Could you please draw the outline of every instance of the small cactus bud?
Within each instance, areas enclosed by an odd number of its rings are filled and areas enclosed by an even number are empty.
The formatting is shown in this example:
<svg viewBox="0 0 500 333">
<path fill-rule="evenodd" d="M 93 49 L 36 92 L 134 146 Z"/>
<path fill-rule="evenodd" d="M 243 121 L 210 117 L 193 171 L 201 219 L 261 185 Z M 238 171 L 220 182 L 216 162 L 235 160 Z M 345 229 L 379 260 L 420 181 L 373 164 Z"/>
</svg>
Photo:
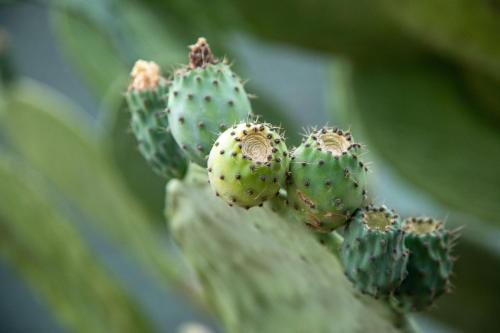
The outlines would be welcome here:
<svg viewBox="0 0 500 333">
<path fill-rule="evenodd" d="M 182 153 L 180 148 L 175 141 L 170 132 L 166 130 L 169 126 L 166 110 L 167 82 L 161 75 L 160 67 L 155 63 L 150 61 L 138 60 L 135 64 L 131 72 L 131 81 L 125 96 L 128 107 L 131 114 L 131 129 L 139 144 L 139 151 L 157 174 L 167 179 L 174 177 L 177 178 L 182 178 L 187 170 L 187 162 Z"/>
</svg>

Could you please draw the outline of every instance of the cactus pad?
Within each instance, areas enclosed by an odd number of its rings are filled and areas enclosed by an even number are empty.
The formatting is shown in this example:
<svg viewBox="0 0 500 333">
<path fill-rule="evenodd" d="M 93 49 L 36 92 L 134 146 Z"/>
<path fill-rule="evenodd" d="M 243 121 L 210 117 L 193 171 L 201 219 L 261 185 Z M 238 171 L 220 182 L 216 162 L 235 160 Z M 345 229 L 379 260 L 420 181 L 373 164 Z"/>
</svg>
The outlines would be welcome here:
<svg viewBox="0 0 500 333">
<path fill-rule="evenodd" d="M 405 220 L 402 225 L 403 230 L 406 232 L 405 243 L 410 252 L 407 268 L 408 270 L 408 275 L 400 286 L 395 292 L 391 300 L 393 305 L 398 309 L 402 311 L 418 311 L 423 310 L 432 305 L 437 298 L 451 289 L 450 281 L 454 260 L 451 253 L 453 244 L 457 237 L 457 233 L 445 229 L 442 222 L 429 218 L 411 218 Z"/>
<path fill-rule="evenodd" d="M 288 190 L 288 202 L 297 211 L 301 220 L 316 231 L 329 232 L 345 223 L 353 212 L 362 205 L 366 198 L 366 177 L 367 168 L 357 155 L 361 149 L 360 144 L 353 143 L 350 133 L 334 128 L 324 128 L 317 131 L 313 131 L 294 152 L 290 166 L 290 184 Z"/>
<path fill-rule="evenodd" d="M 225 62 L 220 62 L 214 58 L 205 39 L 200 38 L 196 44 L 191 47 L 190 64 L 175 71 L 173 77 L 169 95 L 167 112 L 173 136 L 179 145 L 192 161 L 202 166 L 206 166 L 206 157 L 219 133 L 236 124 L 247 119 L 251 113 L 250 103 L 241 81 Z"/>
<path fill-rule="evenodd" d="M 261 204 L 268 199 L 277 195 L 285 181 L 289 158 L 285 143 L 278 130 L 266 124 L 248 123 L 241 123 L 230 128 L 220 135 L 210 152 L 208 163 L 209 180 L 215 192 L 231 205 L 236 205 L 247 208 Z"/>
<path fill-rule="evenodd" d="M 357 210 L 348 223 L 344 235 L 344 241 L 341 248 L 341 259 L 347 278 L 361 291 L 376 297 L 389 295 L 394 289 L 400 285 L 406 274 L 406 266 L 408 258 L 408 252 L 404 244 L 404 235 L 400 225 L 399 216 L 384 206 L 378 208 L 369 208 Z"/>
<path fill-rule="evenodd" d="M 142 60 L 138 60 L 135 64 L 131 73 L 132 80 L 128 90 L 125 95 L 126 99 L 131 115 L 131 125 L 132 131 L 138 141 L 139 151 L 157 174 L 167 179 L 174 178 L 182 178 L 186 172 L 187 166 L 187 162 L 178 146 L 169 131 L 167 117 L 164 111 L 166 104 L 165 98 L 167 95 L 168 86 L 166 80 L 160 75 L 160 69 L 156 63 Z"/>
</svg>

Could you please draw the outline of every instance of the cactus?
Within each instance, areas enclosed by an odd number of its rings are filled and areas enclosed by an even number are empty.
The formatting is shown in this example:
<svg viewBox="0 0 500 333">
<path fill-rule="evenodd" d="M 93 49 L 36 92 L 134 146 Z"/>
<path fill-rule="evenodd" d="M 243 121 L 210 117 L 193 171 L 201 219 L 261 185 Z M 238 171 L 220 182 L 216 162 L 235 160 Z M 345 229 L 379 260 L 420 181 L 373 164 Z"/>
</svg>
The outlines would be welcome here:
<svg viewBox="0 0 500 333">
<path fill-rule="evenodd" d="M 453 244 L 457 237 L 457 233 L 445 229 L 442 222 L 429 218 L 411 218 L 404 221 L 402 227 L 406 233 L 405 243 L 410 252 L 407 268 L 408 268 L 408 275 L 404 280 L 400 287 L 395 291 L 391 301 L 396 308 L 402 311 L 421 311 L 431 306 L 438 297 L 451 289 L 450 278 L 452 271 L 454 259 L 451 253 Z"/>
<path fill-rule="evenodd" d="M 360 144 L 352 143 L 351 134 L 338 129 L 326 127 L 320 130 L 312 132 L 307 138 L 294 152 L 290 166 L 291 178 L 288 192 L 289 202 L 298 213 L 299 217 L 312 229 L 322 232 L 329 232 L 345 223 L 352 213 L 361 206 L 367 197 L 365 188 L 367 168 L 363 162 L 359 160 L 358 154 L 361 148 Z"/>
<path fill-rule="evenodd" d="M 289 157 L 285 142 L 278 129 L 267 124 L 252 123 L 242 123 L 233 126 L 220 135 L 210 152 L 208 162 L 209 181 L 216 194 L 220 196 L 231 205 L 236 205 L 247 208 L 262 204 L 268 199 L 279 194 L 280 187 L 284 185 L 288 167 Z"/>
<path fill-rule="evenodd" d="M 377 297 L 389 295 L 394 289 L 400 285 L 406 274 L 406 266 L 408 258 L 408 252 L 404 243 L 404 234 L 401 228 L 399 216 L 382 205 L 378 208 L 373 207 L 357 210 L 348 223 L 344 235 L 344 241 L 341 248 L 341 261 L 345 269 L 345 274 L 361 292 Z"/>
<path fill-rule="evenodd" d="M 128 106 L 131 113 L 131 128 L 139 144 L 139 149 L 141 153 L 157 174 L 167 179 L 172 178 L 182 178 L 186 172 L 187 166 L 187 162 L 178 146 L 170 133 L 168 126 L 168 120 L 164 111 L 166 104 L 165 98 L 167 94 L 168 87 L 167 82 L 160 74 L 160 67 L 155 63 L 142 60 L 138 60 L 133 67 L 131 74 L 132 79 L 128 89 L 125 95 Z"/>
<path fill-rule="evenodd" d="M 244 89 L 242 81 L 232 72 L 229 65 L 214 58 L 209 46 L 204 38 L 199 38 L 196 44 L 191 46 L 189 66 L 184 66 L 174 71 L 173 80 L 169 92 L 167 113 L 170 125 L 174 138 L 190 159 L 201 166 L 205 166 L 207 156 L 219 132 L 248 118 L 251 113 L 251 109 L 249 99 Z"/>
<path fill-rule="evenodd" d="M 246 210 L 229 208 L 225 203 L 214 196 L 207 183 L 206 170 L 190 166 L 188 176 L 182 181 L 174 179 L 167 186 L 167 213 L 170 223 L 170 231 L 188 261 L 192 266 L 203 290 L 205 299 L 221 323 L 225 332 L 298 332 L 375 332 L 414 333 L 419 331 L 414 330 L 406 315 L 394 313 L 390 307 L 369 297 L 357 294 L 343 274 L 339 260 L 325 250 L 301 224 L 289 223 L 266 208 Z"/>
</svg>

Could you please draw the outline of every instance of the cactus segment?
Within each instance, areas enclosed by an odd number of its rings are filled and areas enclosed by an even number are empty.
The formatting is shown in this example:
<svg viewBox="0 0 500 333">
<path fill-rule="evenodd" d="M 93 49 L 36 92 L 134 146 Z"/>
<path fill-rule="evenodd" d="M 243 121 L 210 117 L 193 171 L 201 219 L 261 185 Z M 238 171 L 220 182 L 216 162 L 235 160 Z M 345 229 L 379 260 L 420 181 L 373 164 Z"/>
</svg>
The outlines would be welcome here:
<svg viewBox="0 0 500 333">
<path fill-rule="evenodd" d="M 178 146 L 169 131 L 167 117 L 164 111 L 166 104 L 165 99 L 167 95 L 168 87 L 167 82 L 161 75 L 159 66 L 155 63 L 142 60 L 138 60 L 135 64 L 131 72 L 131 82 L 125 96 L 128 107 L 131 114 L 131 129 L 138 142 L 138 147 L 140 152 L 155 172 L 159 175 L 167 179 L 174 178 L 183 178 L 187 169 L 187 162 Z"/>
<path fill-rule="evenodd" d="M 452 253 L 453 244 L 457 238 L 457 233 L 444 229 L 444 223 L 430 218 L 409 218 L 404 221 L 402 225 L 403 230 L 406 232 L 405 243 L 410 253 L 407 267 L 408 271 L 408 275 L 398 289 L 396 289 L 390 302 L 400 311 L 420 311 L 425 309 L 432 305 L 437 298 L 446 292 L 450 291 L 451 287 L 450 278 L 452 271 L 454 260 Z"/>
<path fill-rule="evenodd" d="M 393 290 L 400 285 L 406 275 L 406 266 L 408 258 L 408 252 L 404 244 L 404 234 L 401 228 L 399 216 L 382 206 L 377 208 L 373 207 L 357 210 L 346 226 L 344 236 L 344 241 L 341 248 L 341 261 L 344 267 L 346 276 L 361 292 L 377 297 L 390 295 Z"/>
<path fill-rule="evenodd" d="M 178 144 L 192 161 L 202 166 L 206 166 L 206 159 L 209 152 L 218 135 L 231 126 L 249 118 L 251 111 L 250 101 L 244 89 L 241 79 L 231 70 L 229 65 L 214 58 L 209 47 L 204 38 L 200 38 L 196 44 L 191 46 L 190 59 L 190 64 L 176 70 L 173 75 L 172 82 L 169 92 L 167 112 L 172 134 Z"/>
<path fill-rule="evenodd" d="M 351 134 L 338 129 L 326 127 L 312 132 L 294 152 L 290 166 L 290 184 L 288 188 L 288 202 L 297 212 L 301 219 L 306 225 L 319 232 L 329 232 L 344 224 L 355 210 L 362 206 L 367 197 L 366 192 L 366 177 L 367 167 L 358 157 L 361 147 L 358 143 L 352 143 Z"/>
<path fill-rule="evenodd" d="M 208 160 L 208 173 L 210 183 L 216 194 L 222 198 L 231 205 L 235 205 L 246 208 L 261 205 L 268 199 L 279 194 L 280 188 L 284 185 L 289 161 L 289 157 L 284 140 L 277 129 L 267 124 L 249 123 L 241 123 L 228 129 L 218 138 L 210 152 Z"/>
</svg>

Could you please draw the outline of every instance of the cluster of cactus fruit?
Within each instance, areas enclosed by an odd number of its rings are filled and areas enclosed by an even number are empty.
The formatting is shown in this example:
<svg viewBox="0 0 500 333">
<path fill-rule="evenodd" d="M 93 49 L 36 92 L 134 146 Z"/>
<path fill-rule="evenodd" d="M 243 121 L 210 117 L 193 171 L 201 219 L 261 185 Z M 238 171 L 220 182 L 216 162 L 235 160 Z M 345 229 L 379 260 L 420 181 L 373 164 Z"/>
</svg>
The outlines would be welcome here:
<svg viewBox="0 0 500 333">
<path fill-rule="evenodd" d="M 443 223 L 430 218 L 411 218 L 403 220 L 393 211 L 384 206 L 374 207 L 369 202 L 367 191 L 367 164 L 360 159 L 364 147 L 354 141 L 350 132 L 330 127 L 310 130 L 299 147 L 288 150 L 280 128 L 261 122 L 253 116 L 249 98 L 243 83 L 226 62 L 215 58 L 205 38 L 199 38 L 196 44 L 190 46 L 189 64 L 174 70 L 169 79 L 162 77 L 157 64 L 138 60 L 131 73 L 132 81 L 125 96 L 131 113 L 131 128 L 138 141 L 140 151 L 156 172 L 166 178 L 183 178 L 189 161 L 207 168 L 209 182 L 215 194 L 231 205 L 248 209 L 270 202 L 272 208 L 290 219 L 304 223 L 332 252 L 339 256 L 347 277 L 359 291 L 377 298 L 385 298 L 399 311 L 423 310 L 432 305 L 435 299 L 451 289 L 450 280 L 454 259 L 451 252 L 457 236 L 456 232 L 445 229 Z"/>
</svg>

